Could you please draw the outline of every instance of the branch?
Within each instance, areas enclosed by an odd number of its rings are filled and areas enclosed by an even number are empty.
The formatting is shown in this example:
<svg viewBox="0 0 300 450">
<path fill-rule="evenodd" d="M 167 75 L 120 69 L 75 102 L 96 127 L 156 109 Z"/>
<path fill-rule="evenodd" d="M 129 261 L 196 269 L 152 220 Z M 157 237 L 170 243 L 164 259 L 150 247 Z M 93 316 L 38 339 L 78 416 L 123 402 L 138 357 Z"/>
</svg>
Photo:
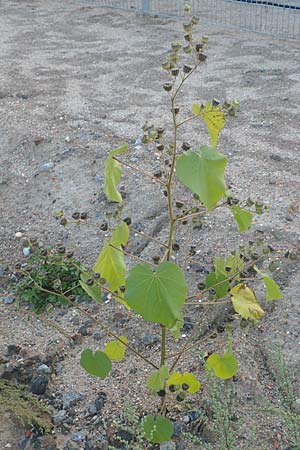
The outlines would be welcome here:
<svg viewBox="0 0 300 450">
<path fill-rule="evenodd" d="M 165 187 L 166 185 L 163 181 L 158 178 L 157 178 L 152 174 L 148 172 L 141 170 L 143 169 L 138 168 L 135 166 L 121 160 L 116 157 L 111 158 L 113 159 L 126 167 L 127 167 L 148 177 L 152 179 L 151 180 L 160 184 Z"/>
<path fill-rule="evenodd" d="M 109 246 L 123 254 L 128 256 L 143 263 L 150 265 L 153 267 L 157 267 L 156 266 L 155 264 L 145 260 L 137 256 L 117 247 L 112 244 L 109 244 Z"/>
</svg>

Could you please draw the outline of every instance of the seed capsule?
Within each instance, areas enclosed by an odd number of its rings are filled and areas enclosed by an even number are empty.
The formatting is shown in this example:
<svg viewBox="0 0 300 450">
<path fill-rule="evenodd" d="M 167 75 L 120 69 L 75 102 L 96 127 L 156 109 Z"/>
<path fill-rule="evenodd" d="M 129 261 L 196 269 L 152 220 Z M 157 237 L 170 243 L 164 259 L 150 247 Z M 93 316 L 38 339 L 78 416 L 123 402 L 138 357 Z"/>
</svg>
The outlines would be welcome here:
<svg viewBox="0 0 300 450">
<path fill-rule="evenodd" d="M 175 385 L 173 384 L 169 386 L 170 393 L 171 392 L 173 393 L 177 390 Z"/>
<path fill-rule="evenodd" d="M 86 220 L 88 215 L 87 212 L 82 212 L 80 216 L 80 217 L 82 220 Z"/>
<path fill-rule="evenodd" d="M 156 149 L 159 151 L 163 151 L 164 149 L 164 145 L 162 143 L 158 143 L 160 144 L 157 144 Z"/>
<path fill-rule="evenodd" d="M 192 38 L 191 34 L 188 33 L 184 35 L 184 39 L 188 42 L 189 42 L 193 39 Z"/>
<path fill-rule="evenodd" d="M 15 265 L 15 269 L 18 270 L 22 269 L 21 268 L 21 263 L 16 263 Z"/>
<path fill-rule="evenodd" d="M 48 253 L 46 249 L 42 249 L 44 250 L 41 250 L 41 256 L 45 257 L 46 255 L 47 257 L 47 253 Z"/>
<path fill-rule="evenodd" d="M 200 19 L 196 16 L 193 16 L 191 20 L 191 21 L 193 25 L 197 25 L 198 24 Z"/>
<path fill-rule="evenodd" d="M 64 217 L 60 220 L 60 224 L 63 226 L 66 226 L 68 223 L 67 219 Z"/>
<path fill-rule="evenodd" d="M 176 201 L 175 204 L 176 207 L 180 209 L 181 208 L 184 206 L 184 203 L 179 201 Z"/>
<path fill-rule="evenodd" d="M 64 254 L 66 250 L 64 246 L 60 246 L 57 248 L 57 252 L 60 254 Z"/>
<path fill-rule="evenodd" d="M 199 53 L 198 56 L 199 61 L 202 62 L 203 62 L 207 59 L 207 55 L 203 54 L 204 53 Z"/>
<path fill-rule="evenodd" d="M 107 231 L 108 230 L 108 226 L 107 222 L 103 222 L 100 226 L 100 229 L 103 231 Z"/>
<path fill-rule="evenodd" d="M 177 68 L 173 68 L 171 71 L 172 76 L 177 77 L 179 74 L 179 69 Z"/>
<path fill-rule="evenodd" d="M 166 395 L 166 391 L 163 389 L 157 392 L 157 393 L 159 397 L 164 397 Z"/>
<path fill-rule="evenodd" d="M 163 86 L 164 90 L 168 92 L 170 92 L 172 89 L 172 84 L 170 83 L 165 83 Z"/>
<path fill-rule="evenodd" d="M 94 279 L 99 279 L 100 277 L 100 273 L 97 273 L 97 272 L 93 274 Z"/>
<path fill-rule="evenodd" d="M 152 257 L 152 261 L 153 259 L 154 264 L 158 264 L 160 260 L 160 256 L 156 255 Z"/>
<path fill-rule="evenodd" d="M 66 257 L 68 258 L 72 258 L 74 254 L 74 252 L 73 251 L 69 251 L 66 253 Z"/>
<path fill-rule="evenodd" d="M 184 401 L 185 397 L 186 396 L 184 392 L 180 392 L 176 397 L 176 399 L 179 403 L 180 402 Z"/>
<path fill-rule="evenodd" d="M 231 105 L 226 99 L 223 104 L 223 107 L 226 109 L 228 109 Z"/>
<path fill-rule="evenodd" d="M 158 129 L 157 127 L 157 132 L 159 136 L 162 136 L 163 135 L 165 130 L 163 129 L 165 128 L 160 127 Z"/>
<path fill-rule="evenodd" d="M 174 113 L 177 114 L 179 113 L 180 109 L 179 107 L 174 107 Z"/>
<path fill-rule="evenodd" d="M 123 294 L 125 292 L 126 288 L 124 285 L 120 287 L 120 290 Z"/>
<path fill-rule="evenodd" d="M 192 50 L 192 48 L 188 45 L 187 45 L 183 47 L 183 51 L 187 54 L 190 54 Z"/>
<path fill-rule="evenodd" d="M 174 52 L 178 52 L 182 46 L 182 42 L 178 41 L 174 42 L 171 45 L 172 51 Z"/>
<path fill-rule="evenodd" d="M 185 4 L 184 7 L 184 9 L 183 9 L 185 13 L 191 12 L 190 11 L 190 6 L 187 4 Z"/>
<path fill-rule="evenodd" d="M 188 390 L 190 386 L 186 383 L 183 383 L 182 385 L 182 389 L 185 391 L 187 391 Z"/>
<path fill-rule="evenodd" d="M 204 290 L 205 288 L 205 283 L 201 282 L 200 281 L 197 285 L 198 289 L 200 290 Z"/>
<path fill-rule="evenodd" d="M 189 32 L 192 30 L 192 23 L 190 22 L 188 23 L 184 23 L 183 26 L 184 31 Z"/>
<path fill-rule="evenodd" d="M 198 53 L 202 51 L 203 49 L 203 44 L 201 43 L 197 43 L 195 46 L 195 48 Z"/>
<path fill-rule="evenodd" d="M 204 35 L 202 37 L 202 41 L 204 44 L 208 42 L 209 39 L 208 36 Z"/>
<path fill-rule="evenodd" d="M 153 173 L 154 177 L 159 178 L 163 177 L 162 176 L 162 171 L 160 170 L 158 171 Z"/>
<path fill-rule="evenodd" d="M 220 105 L 220 101 L 214 98 L 212 101 L 212 105 L 215 107 L 219 106 Z"/>
<path fill-rule="evenodd" d="M 192 71 L 192 67 L 187 65 L 184 65 L 183 68 L 183 72 L 186 74 L 190 73 Z"/>
<path fill-rule="evenodd" d="M 162 65 L 162 68 L 165 70 L 169 70 L 171 69 L 171 65 L 170 62 L 166 61 L 168 62 L 164 62 Z"/>
<path fill-rule="evenodd" d="M 72 217 L 73 219 L 78 220 L 80 217 L 80 213 L 78 212 L 74 212 L 72 215 Z"/>
<path fill-rule="evenodd" d="M 94 280 L 91 278 L 87 280 L 86 283 L 88 286 L 92 286 L 94 284 Z"/>
<path fill-rule="evenodd" d="M 185 151 L 189 150 L 191 147 L 191 146 L 188 142 L 184 141 L 182 145 L 182 149 Z"/>
<path fill-rule="evenodd" d="M 173 243 L 172 247 L 173 251 L 177 251 L 176 252 L 180 250 L 180 247 L 178 243 Z"/>
<path fill-rule="evenodd" d="M 235 109 L 232 107 L 231 106 L 228 110 L 228 112 L 229 116 L 234 117 L 235 115 Z"/>
<path fill-rule="evenodd" d="M 126 217 L 126 218 L 122 220 L 129 226 L 131 225 L 132 221 L 132 219 L 130 217 Z"/>
</svg>

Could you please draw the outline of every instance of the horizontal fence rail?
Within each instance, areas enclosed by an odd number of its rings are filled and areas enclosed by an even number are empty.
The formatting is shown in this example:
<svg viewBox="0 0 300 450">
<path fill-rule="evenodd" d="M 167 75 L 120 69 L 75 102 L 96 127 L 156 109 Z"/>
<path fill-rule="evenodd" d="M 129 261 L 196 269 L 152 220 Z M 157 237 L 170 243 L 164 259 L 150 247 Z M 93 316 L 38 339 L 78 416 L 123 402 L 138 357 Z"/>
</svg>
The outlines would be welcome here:
<svg viewBox="0 0 300 450">
<path fill-rule="evenodd" d="M 188 1 L 182 0 L 80 0 L 86 3 L 92 4 L 103 7 L 121 9 L 132 11 L 139 12 L 164 18 L 181 18 L 183 15 L 183 4 L 188 3 L 191 7 L 193 13 L 200 16 L 202 22 L 228 28 L 251 31 L 270 35 L 277 37 L 296 39 L 300 40 L 300 0 L 278 0 L 274 1 L 268 0 L 192 0 Z"/>
</svg>

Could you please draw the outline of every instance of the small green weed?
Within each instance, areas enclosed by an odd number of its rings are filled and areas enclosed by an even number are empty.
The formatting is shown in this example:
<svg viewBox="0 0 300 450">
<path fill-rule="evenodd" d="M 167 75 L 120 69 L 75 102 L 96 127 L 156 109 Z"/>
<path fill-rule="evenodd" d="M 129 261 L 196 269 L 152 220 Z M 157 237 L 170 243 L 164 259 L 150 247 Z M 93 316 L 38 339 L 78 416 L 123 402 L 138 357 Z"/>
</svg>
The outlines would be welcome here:
<svg viewBox="0 0 300 450">
<path fill-rule="evenodd" d="M 64 295 L 66 295 L 73 301 L 76 297 L 80 299 L 86 295 L 79 283 L 81 271 L 83 270 L 83 266 L 78 262 L 74 260 L 72 252 L 66 252 L 64 246 L 59 246 L 55 248 L 42 249 L 36 248 L 25 266 L 17 264 L 16 268 L 21 277 L 15 288 L 15 293 L 21 303 L 30 304 L 34 311 L 38 313 L 44 310 L 50 305 L 58 305 L 67 304 Z"/>
</svg>

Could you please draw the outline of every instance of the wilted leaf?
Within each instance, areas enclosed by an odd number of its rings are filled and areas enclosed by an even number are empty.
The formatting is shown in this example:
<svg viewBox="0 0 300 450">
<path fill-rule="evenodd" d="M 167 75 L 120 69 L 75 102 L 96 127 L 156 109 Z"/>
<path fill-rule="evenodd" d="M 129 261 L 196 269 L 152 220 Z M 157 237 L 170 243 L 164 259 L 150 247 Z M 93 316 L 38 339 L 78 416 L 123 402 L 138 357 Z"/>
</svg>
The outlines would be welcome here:
<svg viewBox="0 0 300 450">
<path fill-rule="evenodd" d="M 165 384 L 166 379 L 169 377 L 169 371 L 167 367 L 166 366 L 162 366 L 156 371 L 151 373 L 147 379 L 147 387 L 157 392 L 163 389 Z"/>
<path fill-rule="evenodd" d="M 186 297 L 187 291 L 187 287 L 184 275 L 180 267 L 173 263 L 169 262 L 164 262 L 159 264 L 155 272 L 148 265 L 143 263 L 137 265 L 132 269 L 127 278 L 126 282 L 125 301 L 135 312 L 139 314 L 147 321 L 159 323 L 171 328 L 175 325 L 176 321 L 182 319 L 181 309 Z"/>
<path fill-rule="evenodd" d="M 209 356 L 206 362 L 206 368 L 208 372 L 212 371 L 217 378 L 227 379 L 231 378 L 237 373 L 238 369 L 237 359 L 235 357 L 231 352 L 227 352 L 222 355 L 216 353 Z"/>
<path fill-rule="evenodd" d="M 171 438 L 173 434 L 173 425 L 170 420 L 163 416 L 149 416 L 151 415 L 145 417 L 142 421 L 141 426 L 142 431 L 145 436 L 150 442 L 157 443 L 168 442 Z"/>
<path fill-rule="evenodd" d="M 227 161 L 226 157 L 213 148 L 206 146 L 201 146 L 198 153 L 190 151 L 183 154 L 178 158 L 176 166 L 176 175 L 178 179 L 194 193 L 198 195 L 202 203 L 209 209 L 215 206 L 217 203 L 223 196 L 226 191 L 226 187 L 224 177 L 224 173 Z"/>
<path fill-rule="evenodd" d="M 231 289 L 231 300 L 235 311 L 239 314 L 245 319 L 252 319 L 256 320 L 264 315 L 264 311 L 259 304 L 257 300 L 253 291 L 244 284 L 239 284 Z"/>
<path fill-rule="evenodd" d="M 241 233 L 247 231 L 250 227 L 252 222 L 253 216 L 251 212 L 241 208 L 238 206 L 233 206 L 230 208 L 233 214 L 238 226 L 238 231 Z"/>
<path fill-rule="evenodd" d="M 125 153 L 127 149 L 127 145 L 125 144 L 119 148 L 111 151 L 105 163 L 105 179 L 104 192 L 107 198 L 111 201 L 122 203 L 122 196 L 118 191 L 116 187 L 120 180 L 122 174 L 122 170 L 120 162 L 114 160 L 113 157 L 121 154 Z"/>
<path fill-rule="evenodd" d="M 105 347 L 104 352 L 111 360 L 115 360 L 120 361 L 124 358 L 126 350 L 126 346 L 122 343 L 123 341 L 126 345 L 128 341 L 128 339 L 124 336 L 119 336 L 122 341 L 122 342 L 115 340 L 108 342 Z"/>
<path fill-rule="evenodd" d="M 98 377 L 104 380 L 111 370 L 112 366 L 111 361 L 105 353 L 98 351 L 94 352 L 90 349 L 85 349 L 81 354 L 81 358 L 80 363 L 83 368 L 90 374 Z"/>
</svg>

